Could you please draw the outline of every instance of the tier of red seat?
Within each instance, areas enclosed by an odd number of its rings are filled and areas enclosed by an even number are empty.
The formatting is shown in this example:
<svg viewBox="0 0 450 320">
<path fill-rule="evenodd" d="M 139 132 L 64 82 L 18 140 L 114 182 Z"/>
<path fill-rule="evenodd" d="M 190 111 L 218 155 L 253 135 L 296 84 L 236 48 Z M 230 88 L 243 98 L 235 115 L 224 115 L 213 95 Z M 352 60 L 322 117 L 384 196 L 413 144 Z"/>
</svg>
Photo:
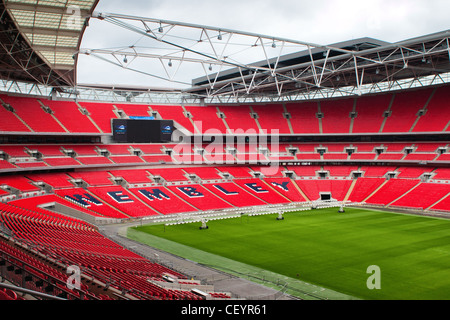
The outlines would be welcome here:
<svg viewBox="0 0 450 320">
<path fill-rule="evenodd" d="M 230 204 L 237 207 L 249 205 L 304 201 L 303 195 L 292 188 L 283 189 L 283 183 L 296 183 L 307 196 L 309 200 L 319 200 L 321 192 L 329 192 L 338 200 L 343 200 L 350 188 L 352 181 L 351 172 L 361 172 L 364 178 L 358 178 L 349 199 L 351 201 L 361 202 L 377 189 L 386 179 L 384 175 L 389 172 L 396 173 L 398 178 L 389 180 L 375 195 L 368 199 L 367 203 L 386 205 L 405 194 L 420 182 L 419 178 L 425 173 L 429 174 L 432 178 L 430 185 L 434 185 L 443 192 L 441 198 L 445 196 L 445 190 L 449 189 L 447 183 L 435 183 L 439 180 L 446 180 L 450 179 L 445 169 L 432 169 L 404 167 L 386 167 L 324 166 L 305 169 L 301 167 L 287 167 L 279 170 L 295 172 L 300 179 L 292 180 L 285 178 L 267 178 L 261 179 L 242 176 L 235 177 L 232 182 L 221 182 L 214 176 L 206 176 L 202 185 L 195 183 L 186 184 L 187 180 L 181 169 L 160 169 L 166 172 L 166 182 L 181 184 L 164 187 L 152 181 L 146 170 L 122 170 L 120 175 L 126 172 L 132 176 L 138 176 L 147 179 L 146 183 L 154 185 L 145 187 L 133 186 L 128 190 L 119 186 L 114 186 L 113 181 L 108 179 L 97 181 L 87 180 L 94 184 L 86 190 L 80 188 L 56 189 L 56 193 L 67 200 L 76 199 L 75 195 L 90 194 L 96 196 L 104 204 L 111 205 L 97 206 L 93 203 L 89 209 L 108 217 L 125 218 L 131 216 L 151 215 L 156 214 L 149 207 L 140 205 L 142 201 L 161 214 L 167 214 L 199 210 L 210 210 L 230 207 Z M 318 179 L 318 172 L 327 172 L 331 177 L 342 177 L 346 179 Z M 126 212 L 126 215 L 111 215 L 111 207 L 119 208 L 119 212 Z M 94 173 L 105 177 L 110 176 L 107 171 Z M 200 172 L 203 168 L 199 167 L 186 172 Z M 241 167 L 242 172 L 253 172 L 250 168 Z M 230 170 L 219 167 L 213 170 L 226 172 Z M 248 197 L 250 193 L 253 197 L 249 197 L 247 204 L 242 198 Z M 79 173 L 78 177 L 84 177 L 83 173 Z M 301 179 L 309 175 L 311 179 Z M 252 201 L 254 196 L 259 199 Z M 241 197 L 234 197 L 239 193 Z M 104 213 L 100 208 L 106 209 Z M 107 195 L 114 192 L 113 196 Z M 132 206 L 133 211 L 129 211 Z"/>
<path fill-rule="evenodd" d="M 252 191 L 244 184 L 257 181 L 252 175 L 261 174 L 267 178 L 284 177 L 284 172 L 294 172 L 298 178 L 307 177 L 315 178 L 340 177 L 351 179 L 353 173 L 360 173 L 364 177 L 383 177 L 389 172 L 394 173 L 398 179 L 420 179 L 425 174 L 435 182 L 446 180 L 450 178 L 446 168 L 394 166 L 338 166 L 327 165 L 323 166 L 301 166 L 255 167 L 238 166 L 234 167 L 207 167 L 159 168 L 86 171 L 63 173 L 45 173 L 37 174 L 31 173 L 24 176 L 5 176 L 0 178 L 0 185 L 13 188 L 23 192 L 41 191 L 38 183 L 43 182 L 54 188 L 59 195 L 63 197 L 90 192 L 91 194 L 100 193 L 99 197 L 108 203 L 113 199 L 104 192 L 99 191 L 103 188 L 109 192 L 123 192 L 123 197 L 128 196 L 125 189 L 117 190 L 112 190 L 111 187 L 117 188 L 114 181 L 118 178 L 122 178 L 133 188 L 138 188 L 140 184 L 154 187 L 163 181 L 153 180 L 161 176 L 167 183 L 190 183 L 186 186 L 196 185 L 195 179 L 199 178 L 205 182 L 219 182 L 230 174 L 236 183 L 247 191 Z M 88 190 L 77 189 L 77 184 L 81 181 L 87 184 Z M 180 193 L 179 187 L 175 192 Z M 186 196 L 185 192 L 182 196 Z"/>
<path fill-rule="evenodd" d="M 250 164 L 256 161 L 265 161 L 269 158 L 258 152 L 258 145 L 235 145 L 236 154 L 232 155 L 223 147 L 203 145 L 205 152 L 203 156 L 195 152 L 195 145 L 170 145 L 158 144 L 140 145 L 118 144 L 95 144 L 78 146 L 56 145 L 0 145 L 0 151 L 8 157 L 1 161 L 0 170 L 9 171 L 15 168 L 52 167 L 71 167 L 109 165 L 114 166 L 127 164 L 134 165 L 170 163 L 179 164 Z M 295 144 L 285 143 L 263 146 L 270 150 L 269 157 L 272 162 L 284 162 L 304 160 L 317 161 L 337 160 L 342 161 L 399 161 L 411 163 L 419 163 L 425 161 L 450 161 L 448 150 L 448 142 L 438 142 L 382 143 L 311 143 Z M 165 153 L 166 149 L 174 151 L 171 156 Z M 67 156 L 68 151 L 74 151 L 77 155 Z M 141 151 L 141 155 L 135 155 L 133 151 Z M 295 156 L 288 152 L 292 150 L 296 152 Z M 38 152 L 42 155 L 37 157 L 34 152 Z M 108 154 L 101 154 L 104 150 Z"/>
<path fill-rule="evenodd" d="M 132 217 L 227 208 L 231 206 L 246 206 L 245 201 L 235 199 L 251 195 L 248 205 L 305 201 L 303 194 L 291 186 L 295 183 L 306 194 L 308 200 L 316 200 L 320 198 L 320 193 L 329 192 L 338 200 L 344 200 L 353 180 L 353 174 L 359 173 L 363 176 L 358 178 L 349 199 L 351 201 L 361 202 L 379 187 L 387 178 L 386 173 L 395 174 L 396 179 L 391 179 L 366 202 L 373 204 L 388 205 L 421 182 L 420 178 L 428 177 L 431 184 L 442 186 L 443 193 L 449 186 L 450 174 L 446 168 L 396 167 L 347 166 L 281 166 L 273 177 L 269 175 L 262 179 L 252 177 L 252 173 L 264 172 L 261 167 L 195 167 L 191 168 L 140 169 L 70 173 L 58 173 L 53 181 L 52 174 L 31 174 L 26 178 L 22 176 L 21 183 L 28 187 L 32 182 L 45 181 L 50 185 L 54 182 L 55 193 L 67 201 L 72 201 L 72 205 L 77 205 L 96 213 L 100 216 L 124 219 Z M 138 177 L 138 180 L 128 179 L 129 189 L 114 185 L 112 177 Z M 87 182 L 89 186 L 86 190 L 70 184 L 69 180 L 74 177 Z M 187 172 L 200 174 L 205 171 L 201 184 L 189 180 Z M 169 185 L 165 187 L 152 179 L 161 175 Z M 227 182 L 218 174 L 230 173 L 234 180 Z M 297 178 L 292 180 L 283 176 L 284 172 L 294 172 Z M 97 205 L 89 201 L 93 195 L 102 205 Z M 290 184 L 291 188 L 283 189 L 283 182 Z M 254 196 L 259 200 L 251 200 Z M 241 197 L 235 197 L 238 192 Z M 393 202 L 391 206 L 398 205 Z"/>
<path fill-rule="evenodd" d="M 11 120 L 11 124 L 0 128 L 0 130 L 9 132 L 98 133 L 111 134 L 111 119 L 119 117 L 118 110 L 126 116 L 144 115 L 149 116 L 151 112 L 157 112 L 162 119 L 171 119 L 192 133 L 202 133 L 213 129 L 217 132 L 226 133 L 228 129 L 259 133 L 260 130 L 277 130 L 283 134 L 323 134 L 433 132 L 444 132 L 448 126 L 448 86 L 438 88 L 424 89 L 398 93 L 392 93 L 356 98 L 346 98 L 317 102 L 274 104 L 260 104 L 236 106 L 213 105 L 201 107 L 189 106 L 142 105 L 121 103 L 108 103 L 57 101 L 17 96 L 0 95 L 1 100 L 14 108 L 14 112 L 1 110 Z M 194 122 L 201 123 L 200 128 L 194 127 Z M 50 113 L 45 111 L 43 105 L 52 111 Z M 19 119 L 23 120 L 28 126 L 23 125 Z M 420 110 L 426 111 L 419 115 Z M 353 111 L 353 117 L 349 116 Z"/>
<path fill-rule="evenodd" d="M 32 205 L 27 200 L 21 200 L 6 204 L 0 204 L 0 222 L 5 225 L 11 230 L 14 240 L 32 244 L 38 252 L 52 257 L 68 267 L 75 264 L 81 267 L 83 275 L 90 278 L 94 278 L 123 292 L 125 291 L 139 299 L 188 299 L 197 300 L 201 298 L 189 291 L 165 289 L 149 282 L 148 278 L 155 278 L 162 279 L 162 275 L 168 275 L 174 278 L 185 279 L 187 277 L 159 264 L 151 262 L 120 246 L 102 235 L 95 229 L 82 221 L 61 216 L 48 210 L 42 209 L 38 212 L 27 208 Z M 35 259 L 29 252 L 19 250 L 4 241 L 0 241 L 0 251 L 15 259 L 15 264 L 19 263 L 35 276 L 49 280 L 56 287 L 55 281 L 59 281 L 58 290 L 68 290 L 66 286 L 68 276 L 49 264 Z M 82 285 L 82 290 L 92 298 L 99 298 L 88 291 L 88 287 Z M 68 294 L 80 294 L 72 292 Z"/>
</svg>

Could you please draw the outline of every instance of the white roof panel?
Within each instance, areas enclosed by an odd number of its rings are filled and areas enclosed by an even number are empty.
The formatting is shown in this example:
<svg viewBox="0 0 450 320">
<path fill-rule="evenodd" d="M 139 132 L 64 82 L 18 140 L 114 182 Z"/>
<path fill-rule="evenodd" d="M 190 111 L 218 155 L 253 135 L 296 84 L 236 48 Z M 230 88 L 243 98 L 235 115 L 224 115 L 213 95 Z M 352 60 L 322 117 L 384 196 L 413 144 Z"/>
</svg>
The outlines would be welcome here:
<svg viewBox="0 0 450 320">
<path fill-rule="evenodd" d="M 75 61 L 72 56 L 77 50 L 85 27 L 86 21 L 97 4 L 99 0 L 5 0 L 5 5 L 15 22 L 18 28 L 27 40 L 32 48 L 53 68 L 68 70 L 75 68 Z"/>
</svg>

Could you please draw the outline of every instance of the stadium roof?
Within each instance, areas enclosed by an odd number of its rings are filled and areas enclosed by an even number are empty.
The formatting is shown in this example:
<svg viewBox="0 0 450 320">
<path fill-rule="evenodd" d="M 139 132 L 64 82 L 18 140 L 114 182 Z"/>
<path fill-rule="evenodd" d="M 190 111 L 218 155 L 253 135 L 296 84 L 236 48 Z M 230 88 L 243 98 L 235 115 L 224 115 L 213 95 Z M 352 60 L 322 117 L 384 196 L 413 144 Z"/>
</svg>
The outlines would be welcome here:
<svg viewBox="0 0 450 320">
<path fill-rule="evenodd" d="M 132 43 L 112 49 L 82 49 L 79 53 L 109 62 L 117 67 L 176 84 L 184 84 L 185 88 L 177 88 L 184 102 L 234 103 L 300 100 L 364 94 L 429 85 L 448 83 L 450 71 L 450 30 L 393 43 L 367 38 L 352 40 L 330 45 L 325 45 L 203 25 L 110 13 L 94 13 L 94 18 L 140 36 L 139 46 Z M 138 62 L 145 60 L 155 62 L 137 69 Z M 187 74 L 191 78 L 187 79 L 178 76 Z"/>
<path fill-rule="evenodd" d="M 269 68 L 269 66 L 276 66 L 281 68 L 283 67 L 294 66 L 298 64 L 307 62 L 311 60 L 310 54 L 314 57 L 323 58 L 325 50 L 319 48 L 315 48 L 313 49 L 296 52 L 278 57 L 276 57 L 266 60 L 259 61 L 252 64 L 255 68 Z M 330 45 L 330 47 L 339 48 L 345 50 L 358 52 L 387 45 L 391 44 L 390 43 L 371 38 L 361 38 Z M 195 79 L 192 82 L 193 86 L 203 85 L 208 83 L 208 78 L 214 78 L 218 76 L 217 80 L 221 81 L 228 79 L 232 79 L 240 76 L 239 70 L 235 68 L 222 72 L 219 75 L 215 74 Z M 333 56 L 335 56 L 342 53 L 334 53 Z"/>
<path fill-rule="evenodd" d="M 234 93 L 245 92 L 254 97 L 261 95 L 277 96 L 286 95 L 292 96 L 329 91 L 347 91 L 352 94 L 362 94 L 367 85 L 372 86 L 372 90 L 384 84 L 407 80 L 413 81 L 450 72 L 450 51 L 449 42 L 450 30 L 434 34 L 412 39 L 397 43 L 391 43 L 369 38 L 362 38 L 330 45 L 326 47 L 310 47 L 306 50 L 283 56 L 279 56 L 252 64 L 253 70 L 244 70 L 237 68 L 193 80 L 193 86 L 188 92 L 206 95 L 211 89 L 210 83 L 214 81 L 216 86 L 224 93 L 233 91 Z M 247 89 L 253 84 L 251 92 Z"/>
<path fill-rule="evenodd" d="M 357 95 L 447 83 L 450 81 L 450 30 L 393 43 L 370 38 L 355 39 L 330 45 L 325 45 L 203 25 L 119 14 L 94 12 L 99 0 L 0 0 L 1 19 L 0 30 L 0 77 L 13 83 L 3 81 L 3 90 L 29 93 L 37 88 L 19 88 L 18 81 L 41 85 L 36 94 L 58 93 L 63 97 L 92 100 L 173 103 L 237 103 L 299 100 Z M 80 55 L 110 63 L 114 67 L 157 79 L 161 85 L 155 86 L 120 84 L 78 84 L 76 77 L 77 64 Z M 111 48 L 80 48 L 81 39 L 90 19 L 130 32 L 135 37 L 120 37 L 122 42 Z M 110 32 L 104 36 L 117 40 L 115 32 Z"/>
<path fill-rule="evenodd" d="M 90 17 L 99 0 L 1 0 L 0 5 L 1 22 L 0 27 L 0 39 L 1 43 L 0 52 L 0 76 L 4 79 L 27 81 L 55 87 L 66 86 L 74 86 L 76 82 L 76 52 L 78 51 L 81 39 Z"/>
</svg>

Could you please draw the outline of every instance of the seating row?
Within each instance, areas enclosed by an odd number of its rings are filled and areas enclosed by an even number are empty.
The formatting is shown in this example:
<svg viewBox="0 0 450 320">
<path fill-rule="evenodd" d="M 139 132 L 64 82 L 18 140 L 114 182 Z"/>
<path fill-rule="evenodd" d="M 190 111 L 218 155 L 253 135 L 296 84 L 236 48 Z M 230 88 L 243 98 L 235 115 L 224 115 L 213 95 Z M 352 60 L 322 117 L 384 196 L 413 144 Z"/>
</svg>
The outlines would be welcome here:
<svg viewBox="0 0 450 320">
<path fill-rule="evenodd" d="M 113 186 L 117 181 L 121 181 L 130 186 L 156 185 L 164 182 L 169 183 L 189 183 L 203 181 L 203 182 L 232 179 L 245 179 L 262 177 L 269 178 L 276 178 L 291 177 L 295 178 L 312 177 L 328 178 L 339 177 L 345 177 L 350 178 L 356 175 L 364 177 L 385 177 L 388 173 L 390 177 L 405 178 L 420 178 L 425 175 L 430 179 L 436 181 L 450 179 L 450 169 L 445 167 L 406 166 L 330 165 L 321 166 L 317 165 L 282 165 L 278 166 L 215 166 L 207 167 L 203 166 L 175 167 L 156 167 L 109 170 L 101 169 L 94 171 L 30 173 L 22 176 L 18 175 L 0 176 L 0 196 L 12 193 L 16 190 L 22 193 L 41 191 L 44 184 L 53 189 L 62 189 L 73 188 L 82 184 L 90 187 Z"/>
<path fill-rule="evenodd" d="M 138 116 L 153 116 L 159 119 L 170 119 L 192 133 L 204 133 L 213 131 L 221 133 L 230 133 L 240 129 L 245 132 L 276 131 L 282 134 L 331 134 L 390 133 L 449 132 L 449 91 L 447 86 L 433 88 L 419 89 L 398 93 L 391 93 L 353 98 L 347 98 L 319 101 L 315 102 L 241 105 L 176 106 L 117 103 L 101 103 L 77 101 L 57 101 L 19 96 L 0 95 L 0 102 L 8 108 L 1 108 L 0 116 L 10 119 L 0 126 L 0 131 L 11 132 L 35 132 L 111 134 L 111 119 Z"/>
<path fill-rule="evenodd" d="M 395 162 L 416 163 L 427 162 L 446 163 L 450 161 L 449 147 L 447 142 L 435 143 L 437 142 L 421 143 L 345 143 L 299 144 L 290 144 L 268 145 L 268 154 L 256 145 L 248 145 L 238 146 L 235 153 L 224 147 L 211 149 L 208 145 L 202 146 L 206 152 L 199 154 L 195 145 L 165 145 L 161 144 L 133 145 L 124 144 L 102 145 L 80 145 L 81 151 L 74 146 L 46 145 L 33 146 L 13 145 L 0 145 L 0 154 L 3 158 L 0 162 L 0 171 L 10 172 L 17 168 L 26 169 L 80 168 L 85 167 L 140 165 L 182 164 L 206 164 L 225 165 L 267 163 L 314 161 L 366 162 Z M 82 153 L 71 154 L 75 149 Z M 154 154 L 143 153 L 141 149 Z"/>
<path fill-rule="evenodd" d="M 34 195 L 10 202 L 20 201 L 31 209 L 50 203 L 57 203 L 96 217 L 119 219 L 127 219 L 190 212 L 286 203 L 312 201 L 323 199 L 323 195 L 328 195 L 328 199 L 343 201 L 362 202 L 386 206 L 408 206 L 426 209 L 439 202 L 450 189 L 450 171 L 444 168 L 402 167 L 366 167 L 350 166 L 322 166 L 311 168 L 305 168 L 293 166 L 277 170 L 285 175 L 265 176 L 258 177 L 251 168 L 239 167 L 249 176 L 228 177 L 221 167 L 216 168 L 218 179 L 188 181 L 189 169 L 165 169 L 170 175 L 163 174 L 167 179 L 164 183 L 151 181 L 148 172 L 148 183 L 129 183 L 125 185 L 117 185 L 106 171 L 67 173 L 88 183 L 83 187 L 70 187 L 54 188 L 54 194 L 43 196 Z M 413 197 L 403 197 L 418 185 L 427 201 L 414 201 Z M 429 186 L 429 192 L 436 190 L 433 196 L 427 198 L 425 186 Z M 206 170 L 207 177 L 213 177 L 213 171 Z M 129 170 L 131 176 L 139 170 Z M 410 195 L 423 197 L 414 192 Z M 201 168 L 197 168 L 196 172 L 201 172 Z M 140 177 L 144 177 L 144 173 L 140 172 Z"/>
</svg>

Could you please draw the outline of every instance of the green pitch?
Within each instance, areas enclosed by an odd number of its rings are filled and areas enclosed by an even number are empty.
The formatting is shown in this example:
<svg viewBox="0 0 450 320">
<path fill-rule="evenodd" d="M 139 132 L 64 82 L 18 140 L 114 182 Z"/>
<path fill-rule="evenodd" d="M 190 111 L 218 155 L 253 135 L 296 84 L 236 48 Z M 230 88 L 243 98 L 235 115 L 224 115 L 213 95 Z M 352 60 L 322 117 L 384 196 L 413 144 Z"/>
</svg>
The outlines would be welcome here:
<svg viewBox="0 0 450 320">
<path fill-rule="evenodd" d="M 213 221 L 208 221 L 208 230 L 199 230 L 200 223 L 185 224 L 173 226 L 155 225 L 142 226 L 130 231 L 134 238 L 146 241 L 151 245 L 156 240 L 145 240 L 137 235 L 143 232 L 171 241 L 166 249 L 180 255 L 189 254 L 188 250 L 181 249 L 176 253 L 176 245 L 170 246 L 175 242 L 196 250 L 196 252 L 206 252 L 261 269 L 284 276 L 294 282 L 299 280 L 338 292 L 358 299 L 393 299 L 400 300 L 423 299 L 450 299 L 450 220 L 351 208 L 346 208 L 346 213 L 338 213 L 338 208 L 284 214 L 285 219 L 280 221 L 276 220 L 277 215 L 255 216 Z M 210 261 L 211 265 L 220 264 L 220 261 Z M 376 266 L 379 271 L 373 271 L 369 266 Z M 195 255 L 186 257 L 195 260 Z M 370 284 L 379 286 L 370 289 Z"/>
</svg>

